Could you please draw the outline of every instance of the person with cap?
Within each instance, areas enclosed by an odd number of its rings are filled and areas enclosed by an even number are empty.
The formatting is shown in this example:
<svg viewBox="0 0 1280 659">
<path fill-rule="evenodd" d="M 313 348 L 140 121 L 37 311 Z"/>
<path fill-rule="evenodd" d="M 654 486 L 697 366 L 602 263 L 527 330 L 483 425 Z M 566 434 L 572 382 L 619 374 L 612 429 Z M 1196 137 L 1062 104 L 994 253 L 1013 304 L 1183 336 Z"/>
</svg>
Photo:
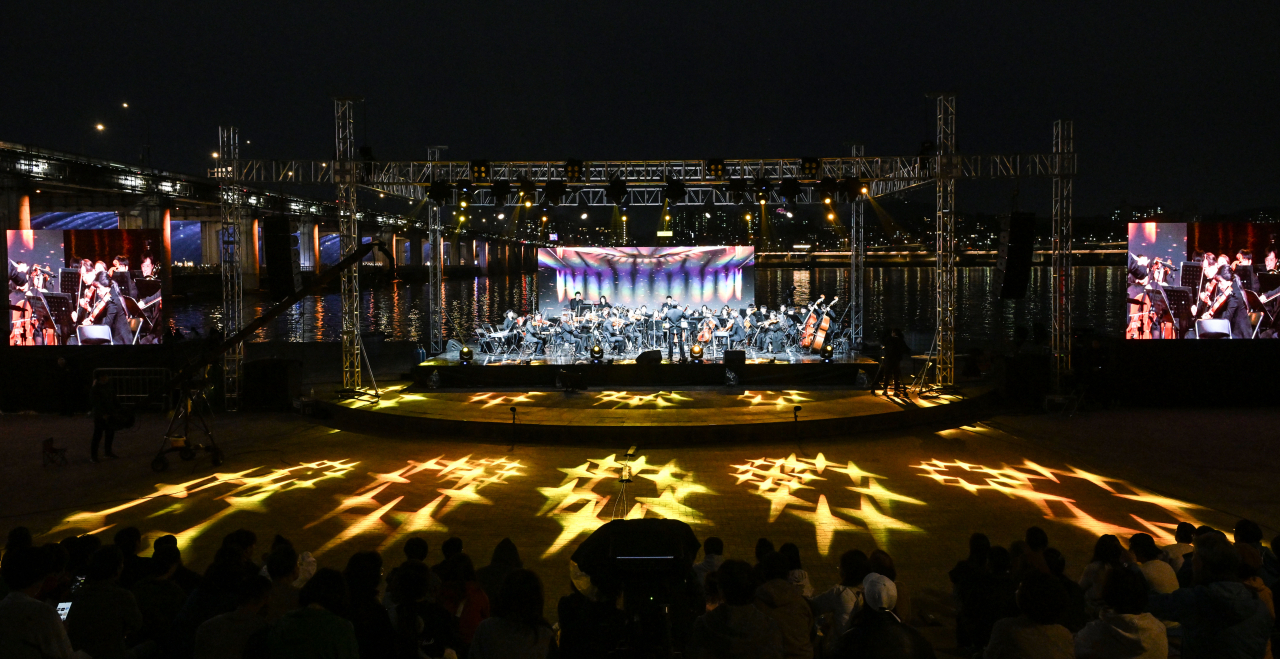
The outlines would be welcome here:
<svg viewBox="0 0 1280 659">
<path fill-rule="evenodd" d="M 897 604 L 897 590 L 894 582 L 884 575 L 872 572 L 866 575 L 862 582 L 863 608 L 854 618 L 848 630 L 839 639 L 834 656 L 843 659 L 931 659 L 936 656 L 931 645 L 921 632 L 901 621 L 892 611 Z"/>
</svg>

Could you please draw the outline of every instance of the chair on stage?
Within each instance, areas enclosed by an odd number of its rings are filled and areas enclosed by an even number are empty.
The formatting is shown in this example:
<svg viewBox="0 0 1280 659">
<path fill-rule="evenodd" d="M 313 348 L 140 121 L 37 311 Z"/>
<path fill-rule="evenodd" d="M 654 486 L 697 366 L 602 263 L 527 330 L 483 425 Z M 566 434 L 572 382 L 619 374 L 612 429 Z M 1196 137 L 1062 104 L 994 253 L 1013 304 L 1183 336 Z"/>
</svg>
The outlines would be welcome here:
<svg viewBox="0 0 1280 659">
<path fill-rule="evenodd" d="M 45 439 L 41 440 L 41 445 L 42 463 L 43 467 L 58 466 L 63 466 L 67 465 L 66 448 L 55 447 L 53 438 L 50 437 Z"/>
<path fill-rule="evenodd" d="M 127 296 L 123 296 L 123 298 L 132 336 L 131 343 L 136 345 L 140 336 L 144 329 L 151 327 L 152 323 L 146 316 L 136 300 Z"/>
<path fill-rule="evenodd" d="M 81 325 L 76 328 L 77 340 L 79 345 L 108 345 L 113 344 L 111 328 L 104 325 Z"/>
<path fill-rule="evenodd" d="M 1256 318 L 1257 322 L 1254 324 L 1251 338 L 1256 339 L 1259 332 L 1265 329 L 1273 327 L 1275 320 L 1257 293 L 1251 290 L 1245 289 L 1244 292 L 1251 319 Z"/>
<path fill-rule="evenodd" d="M 1231 331 L 1231 322 L 1227 319 L 1198 319 L 1195 324 L 1197 339 L 1229 339 L 1233 338 Z"/>
<path fill-rule="evenodd" d="M 476 328 L 473 332 L 481 354 L 486 354 L 497 355 L 501 350 L 501 342 L 491 336 L 491 333 L 482 328 Z"/>
</svg>

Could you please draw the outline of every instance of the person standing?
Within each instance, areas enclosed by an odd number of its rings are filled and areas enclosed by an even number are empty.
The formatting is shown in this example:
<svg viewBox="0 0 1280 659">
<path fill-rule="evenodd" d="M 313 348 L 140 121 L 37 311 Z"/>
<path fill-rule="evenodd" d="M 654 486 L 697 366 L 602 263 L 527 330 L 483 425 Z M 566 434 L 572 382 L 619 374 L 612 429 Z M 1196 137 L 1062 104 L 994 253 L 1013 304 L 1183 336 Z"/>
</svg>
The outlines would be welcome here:
<svg viewBox="0 0 1280 659">
<path fill-rule="evenodd" d="M 105 456 L 109 458 L 117 458 L 112 449 L 114 438 L 114 415 L 117 410 L 117 403 L 114 389 L 107 374 L 99 372 L 96 376 L 91 391 L 91 408 L 94 421 L 94 428 L 91 444 L 91 462 L 95 463 L 99 462 L 98 451 L 100 443 L 105 438 Z"/>
<path fill-rule="evenodd" d="M 901 329 L 893 328 L 884 346 L 884 356 L 879 375 L 872 386 L 873 395 L 882 379 L 884 383 L 884 393 L 888 396 L 891 379 L 894 392 L 901 395 L 902 387 L 900 380 L 900 371 L 902 359 L 910 350 L 903 337 Z"/>
<path fill-rule="evenodd" d="M 686 312 L 687 308 L 683 309 L 679 307 L 672 306 L 664 312 L 666 320 L 669 326 L 668 330 L 670 334 L 668 342 L 668 362 L 672 361 L 674 347 L 678 344 L 682 362 L 685 361 L 685 341 L 683 324 L 688 316 Z"/>
</svg>

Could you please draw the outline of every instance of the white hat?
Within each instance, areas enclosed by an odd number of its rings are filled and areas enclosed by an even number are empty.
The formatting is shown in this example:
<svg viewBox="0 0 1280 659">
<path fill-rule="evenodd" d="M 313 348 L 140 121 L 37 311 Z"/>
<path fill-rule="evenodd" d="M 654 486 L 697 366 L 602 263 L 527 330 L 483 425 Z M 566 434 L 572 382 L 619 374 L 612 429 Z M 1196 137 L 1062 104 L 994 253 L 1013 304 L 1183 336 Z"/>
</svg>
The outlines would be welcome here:
<svg viewBox="0 0 1280 659">
<path fill-rule="evenodd" d="M 897 605 L 897 589 L 893 581 L 883 575 L 876 573 L 869 573 L 864 579 L 862 583 L 864 601 L 872 610 L 891 610 Z"/>
</svg>

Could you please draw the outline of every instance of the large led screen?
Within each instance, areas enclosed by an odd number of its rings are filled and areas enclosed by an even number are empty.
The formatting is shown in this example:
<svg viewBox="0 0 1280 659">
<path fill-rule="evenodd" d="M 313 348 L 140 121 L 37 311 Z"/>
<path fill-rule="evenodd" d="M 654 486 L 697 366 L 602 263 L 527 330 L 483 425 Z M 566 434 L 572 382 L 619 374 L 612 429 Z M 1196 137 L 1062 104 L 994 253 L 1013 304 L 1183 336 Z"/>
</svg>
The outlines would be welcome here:
<svg viewBox="0 0 1280 659">
<path fill-rule="evenodd" d="M 754 248 L 739 246 L 717 246 L 713 247 L 564 247 L 539 249 L 538 292 L 539 308 L 546 312 L 564 308 L 578 291 L 587 301 L 596 302 L 603 296 L 613 305 L 637 308 L 645 304 L 651 309 L 661 305 L 668 294 L 679 304 L 743 307 L 754 300 Z"/>
<path fill-rule="evenodd" d="M 162 342 L 164 321 L 162 309 L 163 239 L 161 230 L 89 230 L 7 230 L 10 331 L 8 345 L 113 345 L 154 344 Z"/>
<path fill-rule="evenodd" d="M 1124 292 L 1126 318 L 1125 339 L 1253 339 L 1278 338 L 1276 319 L 1280 309 L 1280 268 L 1277 263 L 1276 244 L 1277 224 L 1229 222 L 1179 223 L 1142 222 L 1128 225 L 1127 287 Z"/>
</svg>

